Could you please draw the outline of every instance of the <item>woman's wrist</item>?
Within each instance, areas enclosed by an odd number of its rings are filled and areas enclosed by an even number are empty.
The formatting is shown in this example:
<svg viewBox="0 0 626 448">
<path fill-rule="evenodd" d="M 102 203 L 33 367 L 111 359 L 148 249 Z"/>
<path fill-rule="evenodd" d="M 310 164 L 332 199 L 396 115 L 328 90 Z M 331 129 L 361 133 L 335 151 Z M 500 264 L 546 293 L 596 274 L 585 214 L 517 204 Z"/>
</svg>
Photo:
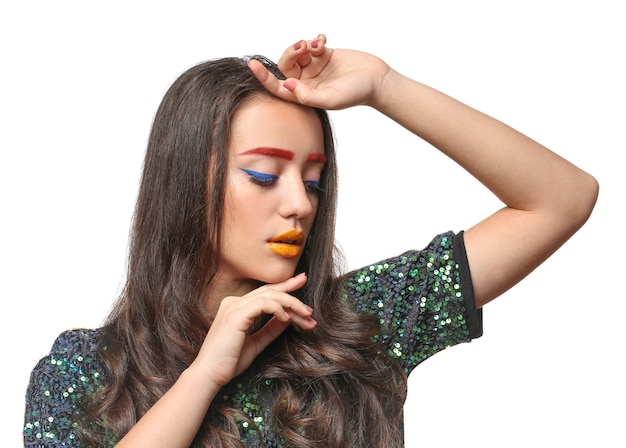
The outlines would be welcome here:
<svg viewBox="0 0 626 448">
<path fill-rule="evenodd" d="M 189 367 L 182 372 L 177 382 L 182 382 L 198 391 L 198 394 L 207 398 L 210 402 L 217 394 L 222 387 L 205 369 L 201 368 L 196 363 L 192 363 Z"/>
<path fill-rule="evenodd" d="M 382 113 L 386 115 L 392 115 L 393 104 L 397 101 L 396 99 L 397 95 L 402 95 L 403 86 L 407 79 L 404 75 L 389 67 L 388 69 L 379 81 L 378 86 L 375 90 L 370 103 L 370 106 Z"/>
</svg>

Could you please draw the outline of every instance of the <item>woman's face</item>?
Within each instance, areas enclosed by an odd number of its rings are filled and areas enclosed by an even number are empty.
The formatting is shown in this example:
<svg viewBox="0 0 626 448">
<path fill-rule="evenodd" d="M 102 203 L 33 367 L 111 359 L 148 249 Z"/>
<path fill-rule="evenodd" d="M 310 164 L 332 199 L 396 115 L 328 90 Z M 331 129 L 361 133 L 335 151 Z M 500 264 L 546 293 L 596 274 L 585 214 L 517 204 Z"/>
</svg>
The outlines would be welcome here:
<svg viewBox="0 0 626 448">
<path fill-rule="evenodd" d="M 224 286 L 226 281 L 236 289 L 253 289 L 259 283 L 275 283 L 286 279 L 293 275 L 313 223 L 319 203 L 318 189 L 325 186 L 318 184 L 325 164 L 323 131 L 319 118 L 313 110 L 274 98 L 259 97 L 242 106 L 233 117 L 229 147 L 220 266 L 218 277 Z"/>
</svg>

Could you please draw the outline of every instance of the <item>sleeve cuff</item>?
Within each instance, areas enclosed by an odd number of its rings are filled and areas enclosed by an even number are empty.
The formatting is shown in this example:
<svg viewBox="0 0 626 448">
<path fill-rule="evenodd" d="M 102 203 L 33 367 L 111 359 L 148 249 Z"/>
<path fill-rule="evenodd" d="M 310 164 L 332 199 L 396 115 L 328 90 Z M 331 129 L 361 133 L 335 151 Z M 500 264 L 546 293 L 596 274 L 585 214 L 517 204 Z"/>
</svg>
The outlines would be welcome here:
<svg viewBox="0 0 626 448">
<path fill-rule="evenodd" d="M 454 235 L 454 241 L 453 248 L 455 259 L 458 265 L 462 291 L 464 299 L 466 311 L 466 318 L 469 334 L 471 339 L 475 339 L 481 337 L 483 333 L 483 323 L 482 308 L 476 309 L 473 287 L 471 279 L 470 269 L 464 244 L 463 231 Z"/>
</svg>

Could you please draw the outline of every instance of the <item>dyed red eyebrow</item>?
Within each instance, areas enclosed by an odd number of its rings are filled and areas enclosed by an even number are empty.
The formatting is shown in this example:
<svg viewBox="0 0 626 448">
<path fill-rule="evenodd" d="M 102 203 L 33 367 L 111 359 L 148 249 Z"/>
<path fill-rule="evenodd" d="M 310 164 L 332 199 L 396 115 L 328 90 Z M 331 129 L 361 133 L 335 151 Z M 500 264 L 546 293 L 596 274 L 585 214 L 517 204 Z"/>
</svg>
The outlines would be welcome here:
<svg viewBox="0 0 626 448">
<path fill-rule="evenodd" d="M 240 153 L 237 155 L 255 155 L 275 157 L 284 159 L 290 161 L 294 159 L 294 153 L 291 151 L 283 149 L 267 147 L 259 147 L 257 148 L 253 148 Z M 315 153 L 307 155 L 306 162 L 326 163 L 328 158 L 322 153 Z"/>
<path fill-rule="evenodd" d="M 294 154 L 292 151 L 282 149 L 265 147 L 260 147 L 258 148 L 253 148 L 238 154 L 239 155 L 255 155 L 268 156 L 280 158 L 290 161 L 293 160 Z"/>
<path fill-rule="evenodd" d="M 314 154 L 309 154 L 306 159 L 307 162 L 314 162 L 324 163 L 328 162 L 326 156 L 322 153 L 312 153 Z"/>
</svg>

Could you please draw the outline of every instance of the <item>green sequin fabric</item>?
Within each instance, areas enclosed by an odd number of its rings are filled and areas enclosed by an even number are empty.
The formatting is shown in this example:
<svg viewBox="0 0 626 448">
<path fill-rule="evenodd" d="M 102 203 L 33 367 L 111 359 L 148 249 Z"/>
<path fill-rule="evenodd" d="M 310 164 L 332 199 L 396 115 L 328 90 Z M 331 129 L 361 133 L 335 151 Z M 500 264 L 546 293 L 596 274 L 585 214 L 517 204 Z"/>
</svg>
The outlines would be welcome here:
<svg viewBox="0 0 626 448">
<path fill-rule="evenodd" d="M 408 374 L 421 362 L 445 348 L 479 337 L 482 333 L 482 314 L 475 309 L 462 235 L 449 232 L 436 236 L 424 250 L 410 251 L 351 272 L 338 279 L 346 282 L 345 300 L 349 300 L 359 312 L 368 313 L 378 316 L 381 332 L 375 337 Z M 50 353 L 39 362 L 33 370 L 26 394 L 24 437 L 24 447 L 81 447 L 76 436 L 76 410 L 80 408 L 80 401 L 85 395 L 102 388 L 106 380 L 103 367 L 94 351 L 101 331 L 97 329 L 64 331 L 55 342 Z M 283 446 L 280 435 L 272 433 L 268 418 L 274 390 L 270 381 L 259 384 L 255 379 L 254 367 L 225 387 L 217 398 L 241 410 L 250 420 L 240 422 L 240 433 L 246 446 L 279 447 Z M 111 440 L 102 440 L 102 446 L 108 446 Z"/>
<path fill-rule="evenodd" d="M 104 388 L 103 366 L 95 351 L 101 330 L 71 330 L 63 333 L 56 339 L 49 355 L 40 360 L 32 372 L 26 395 L 26 406 L 24 432 L 24 447 L 81 447 L 76 435 L 78 424 L 76 411 L 82 398 L 86 395 Z M 101 446 L 110 446 L 104 440 Z"/>
</svg>

